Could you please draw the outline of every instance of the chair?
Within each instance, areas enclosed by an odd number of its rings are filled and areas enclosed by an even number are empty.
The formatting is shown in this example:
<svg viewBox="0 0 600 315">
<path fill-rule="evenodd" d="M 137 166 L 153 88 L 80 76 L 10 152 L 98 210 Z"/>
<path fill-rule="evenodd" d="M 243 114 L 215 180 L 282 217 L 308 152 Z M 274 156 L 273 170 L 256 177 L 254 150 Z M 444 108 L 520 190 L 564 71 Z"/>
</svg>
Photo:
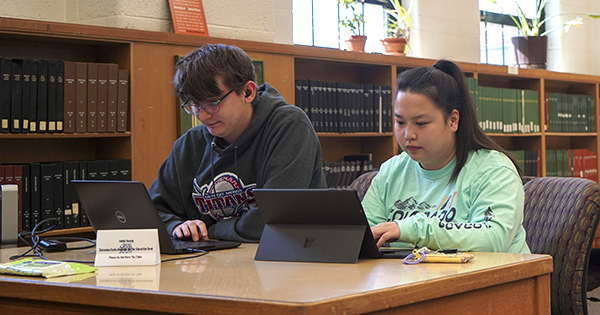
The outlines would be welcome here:
<svg viewBox="0 0 600 315">
<path fill-rule="evenodd" d="M 378 172 L 379 171 L 373 171 L 365 173 L 362 174 L 354 180 L 352 182 L 348 188 L 356 190 L 360 200 L 362 201 L 372 181 L 372 180 Z"/>
<path fill-rule="evenodd" d="M 550 254 L 553 258 L 554 270 L 551 276 L 551 294 L 552 314 L 587 314 L 587 276 L 592 244 L 599 219 L 600 201 L 600 187 L 595 181 L 579 178 L 547 177 L 540 177 L 529 180 L 524 186 L 525 192 L 524 221 L 523 225 L 527 233 L 527 242 L 532 252 L 538 254 Z"/>
<path fill-rule="evenodd" d="M 590 268 L 594 273 L 591 278 L 587 280 L 591 249 L 600 216 L 600 187 L 596 182 L 581 178 L 549 177 L 523 178 L 525 194 L 524 215 L 523 225 L 527 233 L 527 242 L 532 252 L 538 254 L 547 254 L 553 257 L 554 270 L 551 276 L 551 292 L 552 314 L 587 314 L 587 290 L 588 282 L 595 287 L 600 285 L 600 250 L 598 250 L 599 257 L 598 265 L 591 264 Z M 361 200 L 368 189 L 373 178 L 377 172 L 370 172 L 362 175 L 353 181 L 350 187 L 356 190 Z"/>
</svg>

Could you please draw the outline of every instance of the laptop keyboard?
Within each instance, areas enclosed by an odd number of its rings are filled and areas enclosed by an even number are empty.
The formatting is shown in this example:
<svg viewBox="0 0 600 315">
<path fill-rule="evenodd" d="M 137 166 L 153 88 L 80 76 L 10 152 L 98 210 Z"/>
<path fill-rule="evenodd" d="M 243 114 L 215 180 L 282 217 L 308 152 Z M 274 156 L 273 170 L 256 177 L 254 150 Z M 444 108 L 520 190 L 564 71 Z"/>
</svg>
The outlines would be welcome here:
<svg viewBox="0 0 600 315">
<path fill-rule="evenodd" d="M 172 242 L 175 248 L 176 249 L 197 248 L 203 248 L 210 247 L 214 246 L 214 243 L 210 241 L 198 241 L 198 242 L 182 240 L 178 239 L 172 239 Z"/>
</svg>

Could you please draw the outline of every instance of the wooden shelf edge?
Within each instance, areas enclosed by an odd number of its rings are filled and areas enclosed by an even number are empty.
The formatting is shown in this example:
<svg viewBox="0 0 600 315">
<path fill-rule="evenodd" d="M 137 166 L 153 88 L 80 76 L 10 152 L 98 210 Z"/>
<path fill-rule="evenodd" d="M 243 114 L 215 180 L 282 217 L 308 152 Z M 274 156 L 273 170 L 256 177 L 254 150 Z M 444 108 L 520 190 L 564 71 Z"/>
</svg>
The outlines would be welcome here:
<svg viewBox="0 0 600 315">
<path fill-rule="evenodd" d="M 493 137 L 538 137 L 542 135 L 541 133 L 513 133 L 515 134 L 507 133 L 486 133 L 488 136 Z"/>
<path fill-rule="evenodd" d="M 4 133 L 0 134 L 0 139 L 59 139 L 66 138 L 64 139 L 77 138 L 126 138 L 131 137 L 131 132 L 127 132 L 95 133 L 24 133 L 20 134 L 14 133 Z"/>
<path fill-rule="evenodd" d="M 554 136 L 559 137 L 596 137 L 599 135 L 595 133 L 566 133 L 550 132 L 546 132 L 545 135 L 547 137 L 551 136 L 554 137 Z"/>
<path fill-rule="evenodd" d="M 389 132 L 390 133 L 376 133 L 372 132 L 352 133 L 326 133 L 321 132 L 317 133 L 318 138 L 319 137 L 328 138 L 351 138 L 372 137 L 389 137 L 393 136 L 393 133 Z"/>
</svg>

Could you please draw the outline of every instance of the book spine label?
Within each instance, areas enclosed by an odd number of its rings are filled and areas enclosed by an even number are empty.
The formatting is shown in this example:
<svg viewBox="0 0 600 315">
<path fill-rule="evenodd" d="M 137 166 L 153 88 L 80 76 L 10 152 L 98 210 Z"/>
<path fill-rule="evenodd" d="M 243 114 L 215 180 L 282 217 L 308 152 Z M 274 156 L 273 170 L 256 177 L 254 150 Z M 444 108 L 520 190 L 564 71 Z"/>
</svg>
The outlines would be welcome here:
<svg viewBox="0 0 600 315">
<path fill-rule="evenodd" d="M 87 63 L 77 62 L 76 65 L 76 105 L 75 132 L 80 133 L 85 133 L 87 130 L 87 67 Z"/>
<path fill-rule="evenodd" d="M 118 92 L 117 97 L 118 101 L 117 108 L 117 132 L 126 132 L 128 124 L 127 123 L 128 118 L 129 88 L 129 70 L 118 70 L 118 76 L 119 80 L 118 85 Z"/>
<path fill-rule="evenodd" d="M 77 67 L 75 62 L 64 61 L 64 100 L 63 131 L 66 133 L 75 133 L 76 105 L 76 96 L 77 84 L 76 71 Z"/>
</svg>

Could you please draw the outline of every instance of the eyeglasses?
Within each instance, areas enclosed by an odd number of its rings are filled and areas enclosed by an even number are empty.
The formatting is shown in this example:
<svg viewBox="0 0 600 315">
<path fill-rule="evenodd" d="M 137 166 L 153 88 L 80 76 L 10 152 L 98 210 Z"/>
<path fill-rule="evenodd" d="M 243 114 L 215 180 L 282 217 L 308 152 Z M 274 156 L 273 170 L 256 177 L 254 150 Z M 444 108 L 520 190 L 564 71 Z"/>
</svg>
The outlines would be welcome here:
<svg viewBox="0 0 600 315">
<path fill-rule="evenodd" d="M 200 113 L 200 109 L 203 109 L 206 113 L 210 114 L 214 114 L 218 113 L 220 109 L 219 104 L 230 94 L 235 90 L 232 89 L 222 97 L 216 101 L 199 104 L 195 103 L 191 100 L 188 100 L 181 105 L 181 106 L 188 114 L 196 116 Z"/>
</svg>

